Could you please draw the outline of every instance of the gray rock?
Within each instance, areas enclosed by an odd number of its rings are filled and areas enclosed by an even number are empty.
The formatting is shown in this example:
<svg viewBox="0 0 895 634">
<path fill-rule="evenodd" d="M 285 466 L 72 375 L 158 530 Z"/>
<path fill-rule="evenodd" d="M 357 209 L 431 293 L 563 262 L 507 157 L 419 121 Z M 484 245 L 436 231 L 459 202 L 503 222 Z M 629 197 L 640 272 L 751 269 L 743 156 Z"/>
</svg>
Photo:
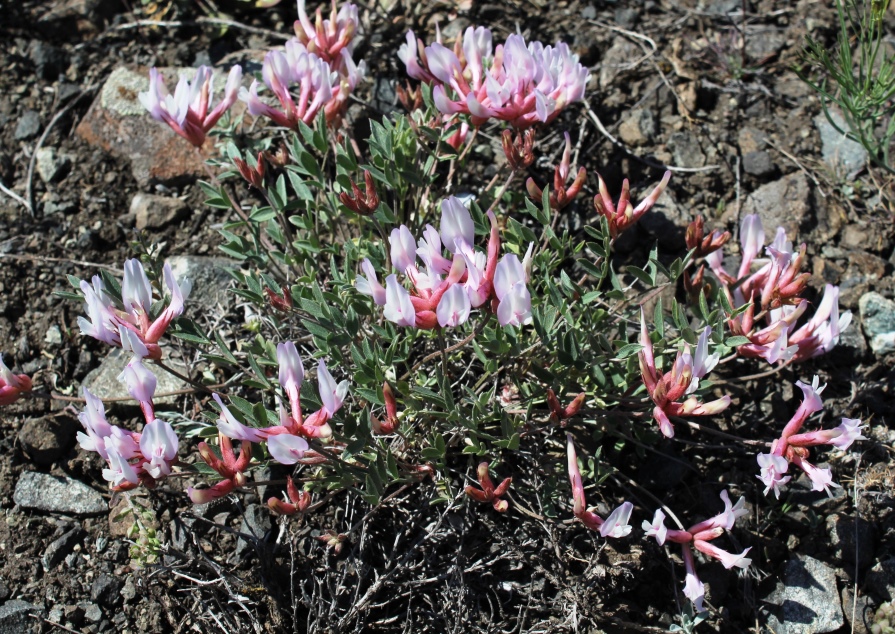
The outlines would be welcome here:
<svg viewBox="0 0 895 634">
<path fill-rule="evenodd" d="M 744 126 L 738 130 L 737 141 L 740 151 L 744 155 L 759 151 L 765 146 L 766 140 L 766 133 L 754 127 L 748 126 Z"/>
<path fill-rule="evenodd" d="M 826 526 L 829 536 L 829 543 L 833 550 L 834 556 L 844 563 L 847 571 L 853 572 L 855 564 L 861 574 L 874 560 L 874 536 L 873 525 L 861 518 L 856 518 L 845 515 L 831 514 L 826 518 Z"/>
<path fill-rule="evenodd" d="M 26 471 L 20 476 L 13 495 L 14 502 L 24 508 L 73 515 L 94 515 L 108 512 L 107 504 L 99 492 L 80 482 L 67 477 L 56 476 L 30 471 Z"/>
<path fill-rule="evenodd" d="M 74 547 L 83 537 L 85 533 L 80 527 L 75 527 L 68 531 L 48 545 L 41 559 L 44 570 L 48 572 L 57 566 L 72 551 Z"/>
<path fill-rule="evenodd" d="M 878 598 L 884 601 L 891 601 L 895 600 L 895 558 L 889 558 L 878 563 L 868 572 L 865 582 L 866 588 Z"/>
<path fill-rule="evenodd" d="M 652 140 L 656 130 L 656 122 L 652 110 L 648 109 L 637 109 L 630 112 L 622 122 L 619 127 L 619 136 L 623 142 L 629 145 L 637 147 L 647 144 Z"/>
<path fill-rule="evenodd" d="M 0 634 L 22 634 L 30 631 L 35 622 L 29 615 L 33 614 L 42 616 L 45 613 L 42 607 L 20 600 L 9 600 L 0 607 Z"/>
<path fill-rule="evenodd" d="M 49 466 L 58 459 L 72 446 L 77 428 L 77 424 L 72 418 L 62 417 L 29 419 L 25 421 L 18 435 L 18 439 L 27 455 L 36 463 L 43 466 Z"/>
<path fill-rule="evenodd" d="M 115 348 L 110 351 L 97 368 L 92 371 L 84 378 L 83 386 L 96 396 L 102 399 L 115 398 L 130 398 L 125 384 L 117 379 L 133 356 L 119 348 Z M 185 382 L 148 362 L 146 365 L 157 377 L 156 395 L 184 389 L 189 386 Z M 185 374 L 189 374 L 189 369 L 174 358 L 165 358 L 164 363 L 176 371 Z M 177 396 L 170 396 L 153 399 L 155 404 L 170 404 L 175 402 Z M 124 401 L 125 404 L 137 405 L 136 401 Z M 121 402 L 113 402 L 112 406 L 121 404 Z"/>
<path fill-rule="evenodd" d="M 895 302 L 887 299 L 878 293 L 874 292 L 868 292 L 861 296 L 859 303 L 859 309 L 864 332 L 870 343 L 870 347 L 875 354 L 880 355 L 895 351 Z"/>
<path fill-rule="evenodd" d="M 131 602 L 137 595 L 137 591 L 133 576 L 129 575 L 126 579 L 120 593 L 125 602 Z"/>
<path fill-rule="evenodd" d="M 754 33 L 750 32 L 746 42 L 746 53 L 749 58 L 757 62 L 761 62 L 774 55 L 779 52 L 788 42 L 788 36 L 785 30 L 771 27 Z"/>
<path fill-rule="evenodd" d="M 103 616 L 102 610 L 96 603 L 88 602 L 83 602 L 78 604 L 78 607 L 84 612 L 84 616 L 88 622 L 96 623 L 102 620 Z"/>
<path fill-rule="evenodd" d="M 255 538 L 253 541 L 240 536 L 236 550 L 237 557 L 247 550 L 252 549 L 256 543 L 262 541 L 270 530 L 272 525 L 269 508 L 258 504 L 251 504 L 246 507 L 240 528 L 240 532 Z"/>
<path fill-rule="evenodd" d="M 666 188 L 653 207 L 640 220 L 640 226 L 647 231 L 658 241 L 660 246 L 667 249 L 673 249 L 682 248 L 685 242 L 685 236 L 686 226 L 690 223 L 689 211 L 677 203 L 672 193 Z"/>
<path fill-rule="evenodd" d="M 35 110 L 26 110 L 19 119 L 14 134 L 15 140 L 27 140 L 37 136 L 40 130 L 40 116 Z"/>
<path fill-rule="evenodd" d="M 844 621 L 834 569 L 815 559 L 807 556 L 799 556 L 786 562 L 783 570 L 782 583 L 774 593 L 768 598 L 768 602 L 779 606 L 779 613 L 770 615 L 767 624 L 771 631 L 781 634 L 822 634 L 836 631 L 844 625 Z"/>
<path fill-rule="evenodd" d="M 668 140 L 667 145 L 673 156 L 674 164 L 679 167 L 695 168 L 704 166 L 706 162 L 706 156 L 699 142 L 699 138 L 695 133 L 684 130 L 685 131 L 675 132 Z"/>
<path fill-rule="evenodd" d="M 60 74 L 64 73 L 68 65 L 68 58 L 66 54 L 63 50 L 41 40 L 35 40 L 30 48 L 30 57 L 35 66 L 38 76 L 47 81 L 53 81 L 57 80 Z"/>
<path fill-rule="evenodd" d="M 228 303 L 228 290 L 233 280 L 223 269 L 238 267 L 238 262 L 227 258 L 195 256 L 176 256 L 167 259 L 178 282 L 189 280 L 193 286 L 186 304 L 186 315 L 199 314 L 215 309 L 219 303 Z"/>
<path fill-rule="evenodd" d="M 92 584 L 90 594 L 91 600 L 106 606 L 111 607 L 120 601 L 121 597 L 120 593 L 123 585 L 123 581 L 117 577 L 104 573 L 97 576 Z"/>
<path fill-rule="evenodd" d="M 823 159 L 834 172 L 851 180 L 867 164 L 868 154 L 865 148 L 859 143 L 850 139 L 836 128 L 848 132 L 848 127 L 845 121 L 838 112 L 830 111 L 830 115 L 835 125 L 831 124 L 824 113 L 820 113 L 813 119 L 821 138 Z"/>
<path fill-rule="evenodd" d="M 71 166 L 71 159 L 68 155 L 62 154 L 57 154 L 55 148 L 49 147 L 41 147 L 36 154 L 36 169 L 42 181 L 47 184 L 51 184 L 63 179 L 68 172 Z"/>
<path fill-rule="evenodd" d="M 623 38 L 616 38 L 612 46 L 605 54 L 600 62 L 599 79 L 600 86 L 604 88 L 608 87 L 619 74 L 621 72 L 630 67 L 631 61 L 635 59 L 640 50 L 635 44 Z"/>
<path fill-rule="evenodd" d="M 778 226 L 784 227 L 790 240 L 799 241 L 799 229 L 810 219 L 811 211 L 810 191 L 808 181 L 803 172 L 796 172 L 776 181 L 763 185 L 748 196 L 743 206 L 743 214 L 758 214 L 762 222 L 766 236 L 773 237 Z"/>
<path fill-rule="evenodd" d="M 745 154 L 742 159 L 743 168 L 746 173 L 752 175 L 759 177 L 766 176 L 774 172 L 775 166 L 769 153 L 765 151 L 756 151 Z"/>
<path fill-rule="evenodd" d="M 188 215 L 189 208 L 183 200 L 169 197 L 142 193 L 138 193 L 132 199 L 129 212 L 134 215 L 136 228 L 140 230 L 147 229 L 158 229 L 184 218 Z"/>
</svg>

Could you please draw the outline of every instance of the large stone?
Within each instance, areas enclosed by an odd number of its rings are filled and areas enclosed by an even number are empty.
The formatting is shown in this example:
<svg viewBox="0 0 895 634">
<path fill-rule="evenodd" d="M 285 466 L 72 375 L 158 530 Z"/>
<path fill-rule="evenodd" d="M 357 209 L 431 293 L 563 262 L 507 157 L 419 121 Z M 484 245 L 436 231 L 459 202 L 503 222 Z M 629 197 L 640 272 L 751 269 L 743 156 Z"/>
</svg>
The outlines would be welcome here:
<svg viewBox="0 0 895 634">
<path fill-rule="evenodd" d="M 874 353 L 880 355 L 895 352 L 895 303 L 876 292 L 868 292 L 861 296 L 859 303 L 859 309 L 864 332 L 870 343 L 870 347 Z"/>
<path fill-rule="evenodd" d="M 108 78 L 76 131 L 86 142 L 130 163 L 133 176 L 141 186 L 145 187 L 152 183 L 171 184 L 191 180 L 207 174 L 204 162 L 213 150 L 213 143 L 207 143 L 199 151 L 164 124 L 152 119 L 138 100 L 138 94 L 148 90 L 148 72 L 136 72 L 124 67 L 117 67 Z M 176 83 L 179 72 L 186 73 L 192 79 L 195 69 L 159 69 L 170 86 Z M 215 94 L 221 95 L 227 77 L 222 73 L 217 73 L 215 79 Z"/>
<path fill-rule="evenodd" d="M 43 616 L 45 613 L 42 607 L 20 600 L 9 600 L 0 607 L 0 634 L 24 634 L 32 631 L 32 627 L 37 621 L 29 615 Z"/>
<path fill-rule="evenodd" d="M 698 135 L 690 131 L 684 130 L 672 134 L 667 143 L 668 148 L 672 153 L 674 162 L 678 167 L 694 168 L 703 167 L 706 163 L 706 155 L 702 148 Z"/>
<path fill-rule="evenodd" d="M 845 625 L 836 580 L 835 570 L 820 561 L 808 556 L 799 556 L 786 562 L 783 572 L 782 583 L 768 599 L 768 603 L 779 605 L 779 614 L 770 614 L 767 627 L 778 634 L 822 634 L 835 631 Z"/>
<path fill-rule="evenodd" d="M 743 206 L 743 214 L 758 214 L 762 222 L 766 236 L 773 237 L 778 226 L 783 226 L 789 239 L 795 241 L 800 239 L 800 230 L 811 218 L 811 199 L 808 181 L 803 172 L 796 172 L 776 181 L 763 185 L 748 196 Z"/>
<path fill-rule="evenodd" d="M 189 280 L 192 285 L 192 289 L 186 303 L 186 315 L 197 316 L 196 307 L 205 313 L 216 309 L 219 303 L 228 304 L 228 291 L 234 279 L 225 272 L 223 268 L 232 268 L 240 266 L 237 261 L 220 257 L 190 256 L 175 256 L 167 259 L 178 282 Z"/>
<path fill-rule="evenodd" d="M 26 454 L 39 465 L 48 466 L 61 457 L 72 445 L 78 425 L 72 418 L 63 416 L 51 418 L 39 418 L 26 420 L 19 433 L 18 438 Z"/>
<path fill-rule="evenodd" d="M 187 216 L 189 209 L 187 204 L 182 199 L 143 193 L 137 193 L 132 199 L 129 212 L 134 215 L 137 230 L 152 229 L 158 229 L 177 221 Z"/>
<path fill-rule="evenodd" d="M 834 172 L 851 180 L 864 168 L 868 159 L 868 152 L 861 144 L 848 138 L 841 130 L 847 132 L 849 129 L 847 124 L 838 112 L 829 111 L 835 127 L 823 112 L 814 117 L 814 122 L 821 138 L 823 159 Z"/>
<path fill-rule="evenodd" d="M 20 475 L 13 496 L 13 501 L 21 507 L 48 512 L 75 515 L 94 515 L 107 512 L 107 504 L 100 493 L 85 484 L 67 477 L 56 476 L 30 471 L 26 471 Z"/>
<path fill-rule="evenodd" d="M 826 517 L 826 525 L 829 536 L 829 544 L 833 550 L 834 556 L 841 561 L 848 572 L 853 572 L 856 564 L 859 572 L 863 577 L 863 571 L 873 562 L 874 554 L 873 526 L 867 520 L 834 513 Z"/>
<path fill-rule="evenodd" d="M 119 348 L 113 348 L 96 369 L 90 372 L 83 381 L 83 386 L 100 399 L 130 399 L 126 384 L 118 379 L 127 364 L 131 360 L 133 355 Z M 156 395 L 182 390 L 188 387 L 185 382 L 151 363 L 146 361 L 145 365 L 157 378 Z M 175 358 L 167 357 L 162 360 L 169 367 L 182 374 L 189 375 L 189 369 Z M 153 398 L 155 404 L 170 404 L 176 402 L 176 396 Z M 136 401 L 128 401 L 136 407 Z"/>
</svg>

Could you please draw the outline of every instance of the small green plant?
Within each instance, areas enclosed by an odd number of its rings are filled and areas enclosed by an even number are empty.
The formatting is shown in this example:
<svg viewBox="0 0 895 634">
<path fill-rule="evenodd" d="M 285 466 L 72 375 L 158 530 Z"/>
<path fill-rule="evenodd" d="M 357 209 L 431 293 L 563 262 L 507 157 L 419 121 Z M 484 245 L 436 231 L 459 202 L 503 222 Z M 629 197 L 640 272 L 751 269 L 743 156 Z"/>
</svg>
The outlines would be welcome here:
<svg viewBox="0 0 895 634">
<path fill-rule="evenodd" d="M 866 148 L 873 163 L 895 174 L 890 158 L 890 150 L 895 130 L 895 58 L 883 49 L 884 29 L 883 20 L 888 0 L 836 0 L 839 29 L 835 46 L 831 48 L 808 35 L 802 54 L 803 66 L 795 72 L 820 95 L 822 107 L 827 118 L 835 128 Z M 830 113 L 831 103 L 839 107 L 848 130 L 843 130 Z M 813 80 L 809 75 L 814 70 L 826 75 L 819 81 Z"/>
</svg>

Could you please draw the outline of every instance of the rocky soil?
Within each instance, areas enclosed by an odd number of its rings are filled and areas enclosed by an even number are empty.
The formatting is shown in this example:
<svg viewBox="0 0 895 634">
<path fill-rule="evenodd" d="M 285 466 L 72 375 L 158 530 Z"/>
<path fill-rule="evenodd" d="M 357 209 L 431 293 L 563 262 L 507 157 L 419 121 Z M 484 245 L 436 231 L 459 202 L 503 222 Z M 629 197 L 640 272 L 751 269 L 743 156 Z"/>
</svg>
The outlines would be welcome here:
<svg viewBox="0 0 895 634">
<path fill-rule="evenodd" d="M 287 2 L 267 10 L 241 2 L 136 4 L 110 0 L 55 0 L 7 4 L 0 32 L 0 180 L 15 196 L 0 192 L 0 350 L 11 367 L 34 376 L 37 396 L 0 409 L 0 632 L 295 632 L 386 631 L 527 632 L 664 631 L 678 619 L 682 566 L 654 544 L 636 538 L 616 549 L 603 549 L 577 526 L 465 508 L 430 507 L 425 485 L 408 489 L 366 522 L 351 545 L 337 555 L 312 538 L 335 526 L 350 526 L 369 511 L 358 499 L 342 500 L 305 524 L 279 524 L 267 514 L 265 486 L 235 502 L 192 508 L 178 480 L 131 498 L 109 494 L 99 460 L 76 447 L 78 389 L 85 384 L 115 405 L 113 414 L 124 424 L 137 418 L 115 378 L 124 359 L 77 333 L 78 305 L 53 294 L 67 289 L 67 274 L 86 278 L 104 268 L 116 273 L 140 236 L 175 260 L 179 274 L 202 279 L 189 314 L 209 325 L 231 303 L 216 231 L 228 215 L 204 206 L 197 180 L 205 175 L 204 157 L 143 114 L 136 99 L 150 67 L 250 64 L 288 36 L 296 8 Z M 555 148 L 557 130 L 570 129 L 578 162 L 613 184 L 627 176 L 640 191 L 667 165 L 675 174 L 660 206 L 617 243 L 621 259 L 656 241 L 671 254 L 681 252 L 686 224 L 700 213 L 714 226 L 734 229 L 743 214 L 759 213 L 766 228 L 781 225 L 807 244 L 812 289 L 839 284 L 842 306 L 856 317 L 833 354 L 762 380 L 723 375 L 739 410 L 757 422 L 756 438 L 770 438 L 793 411 L 792 381 L 822 375 L 827 412 L 868 422 L 867 442 L 830 465 L 842 487 L 828 500 L 800 479 L 780 504 L 762 497 L 752 452 L 690 435 L 656 446 L 648 461 L 630 454 L 630 476 L 694 518 L 717 506 L 717 490 L 702 482 L 725 482 L 756 504 L 740 541 L 752 546 L 753 567 L 739 577 L 715 564 L 702 564 L 713 614 L 697 631 L 815 633 L 868 632 L 878 605 L 895 597 L 893 490 L 895 297 L 892 178 L 869 166 L 865 151 L 840 136 L 822 114 L 817 97 L 793 72 L 805 34 L 834 43 L 834 14 L 827 2 L 747 0 L 705 0 L 422 3 L 384 1 L 361 6 L 365 37 L 359 49 L 372 75 L 348 116 L 349 124 L 396 109 L 395 85 L 405 79 L 395 54 L 407 28 L 454 37 L 470 24 L 487 25 L 502 35 L 518 30 L 533 39 L 569 41 L 593 73 L 587 103 L 556 121 L 545 144 Z M 172 394 L 164 407 L 191 420 L 204 408 L 195 394 Z M 585 198 L 562 219 L 572 227 L 593 219 Z M 141 559 L 152 539 L 161 543 L 158 561 Z M 194 361 L 185 351 L 171 356 L 174 367 L 189 368 Z M 159 393 L 185 392 L 183 383 L 171 379 Z M 720 425 L 743 435 L 741 421 L 725 418 Z"/>
</svg>

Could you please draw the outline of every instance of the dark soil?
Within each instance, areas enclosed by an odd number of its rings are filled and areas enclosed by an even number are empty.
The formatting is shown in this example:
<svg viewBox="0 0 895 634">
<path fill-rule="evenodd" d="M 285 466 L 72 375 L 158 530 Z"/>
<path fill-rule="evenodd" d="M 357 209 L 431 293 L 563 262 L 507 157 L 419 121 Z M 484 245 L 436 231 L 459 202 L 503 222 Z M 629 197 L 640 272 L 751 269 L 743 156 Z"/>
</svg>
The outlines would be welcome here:
<svg viewBox="0 0 895 634">
<path fill-rule="evenodd" d="M 437 23 L 450 38 L 470 24 L 490 26 L 501 37 L 518 29 L 530 39 L 569 41 L 593 74 L 588 108 L 575 106 L 552 125 L 544 147 L 558 148 L 558 132 L 570 129 L 578 162 L 616 187 L 626 176 L 638 192 L 659 179 L 658 163 L 692 169 L 676 172 L 669 187 L 673 204 L 651 215 L 618 244 L 622 258 L 658 241 L 671 255 L 682 251 L 685 225 L 699 213 L 712 225 L 734 229 L 752 191 L 786 177 L 799 179 L 802 201 L 785 197 L 765 213 L 797 228 L 797 240 L 807 242 L 813 290 L 831 282 L 842 286 L 842 305 L 857 315 L 840 350 L 765 379 L 739 380 L 768 368 L 750 363 L 722 373 L 718 384 L 736 401 L 719 428 L 749 439 L 772 439 L 797 405 L 792 382 L 819 374 L 828 384 L 824 402 L 829 416 L 862 418 L 872 430 L 859 453 L 831 465 L 842 488 L 829 500 L 798 482 L 785 507 L 761 495 L 753 449 L 683 430 L 677 439 L 636 451 L 632 445 L 607 460 L 629 466 L 626 474 L 694 522 L 720 510 L 718 492 L 726 486 L 755 506 L 736 536 L 740 547 L 752 546 L 753 567 L 740 576 L 715 564 L 699 564 L 714 613 L 700 631 L 766 631 L 771 596 L 786 561 L 805 554 L 834 566 L 841 592 L 857 584 L 871 606 L 886 598 L 863 585 L 868 569 L 894 555 L 891 468 L 894 374 L 888 361 L 869 352 L 857 316 L 858 300 L 867 290 L 893 295 L 891 180 L 866 167 L 851 182 L 824 163 L 814 117 L 821 111 L 817 98 L 793 71 L 805 33 L 834 42 L 834 11 L 814 1 L 747 1 L 744 50 L 736 42 L 744 27 L 739 0 L 596 2 L 559 0 L 486 4 L 410 3 L 361 6 L 366 38 L 359 48 L 372 76 L 348 119 L 357 122 L 394 107 L 394 80 L 405 81 L 395 53 L 409 27 L 430 37 Z M 177 478 L 136 500 L 152 509 L 141 516 L 162 542 L 161 561 L 138 566 L 120 496 L 108 495 L 99 459 L 81 452 L 74 439 L 78 403 L 34 397 L 1 409 L 0 421 L 0 603 L 17 598 L 35 604 L 33 631 L 120 632 L 525 632 L 664 631 L 679 615 L 683 569 L 677 554 L 638 536 L 604 547 L 562 510 L 556 516 L 529 500 L 514 501 L 512 512 L 500 517 L 486 506 L 428 505 L 435 491 L 428 482 L 403 489 L 368 518 L 369 507 L 356 496 L 338 498 L 303 522 L 268 520 L 263 490 L 204 509 L 191 507 Z M 77 395 L 79 384 L 108 351 L 77 332 L 80 306 L 52 294 L 67 287 L 66 274 L 87 279 L 102 267 L 121 268 L 136 237 L 130 199 L 140 191 L 184 199 L 192 213 L 146 235 L 168 255 L 215 255 L 225 211 L 207 209 L 194 179 L 139 186 L 126 162 L 88 144 L 73 132 L 114 67 L 185 66 L 248 59 L 281 40 L 239 28 L 196 23 L 211 3 L 134 4 L 111 0 L 5 3 L 0 42 L 0 181 L 34 205 L 34 213 L 0 192 L 0 349 L 10 367 L 33 376 L 37 394 Z M 11 501 L 18 477 L 30 469 L 71 476 L 109 497 L 109 515 L 84 518 L 24 511 Z M 296 9 L 286 2 L 270 10 L 253 9 L 249 2 L 218 5 L 235 22 L 289 34 Z M 71 158 L 71 168 L 49 186 L 28 169 L 39 143 Z M 522 454 L 515 478 L 558 477 L 546 455 Z M 857 516 L 869 522 L 857 554 L 834 525 L 853 525 Z M 357 526 L 339 554 L 314 538 L 328 529 L 344 531 Z M 78 528 L 55 565 L 40 562 L 51 542 Z M 592 216 L 584 198 L 561 221 L 575 227 Z M 204 406 L 192 395 L 172 406 L 193 419 Z M 183 26 L 123 28 L 134 21 L 160 17 Z M 531 171 L 543 180 L 557 155 L 544 157 Z M 657 503 L 625 491 L 641 510 Z M 116 409 L 120 421 L 136 420 L 136 411 Z M 595 126 L 595 116 L 619 142 L 613 142 Z M 854 631 L 864 631 L 860 609 Z"/>
</svg>

